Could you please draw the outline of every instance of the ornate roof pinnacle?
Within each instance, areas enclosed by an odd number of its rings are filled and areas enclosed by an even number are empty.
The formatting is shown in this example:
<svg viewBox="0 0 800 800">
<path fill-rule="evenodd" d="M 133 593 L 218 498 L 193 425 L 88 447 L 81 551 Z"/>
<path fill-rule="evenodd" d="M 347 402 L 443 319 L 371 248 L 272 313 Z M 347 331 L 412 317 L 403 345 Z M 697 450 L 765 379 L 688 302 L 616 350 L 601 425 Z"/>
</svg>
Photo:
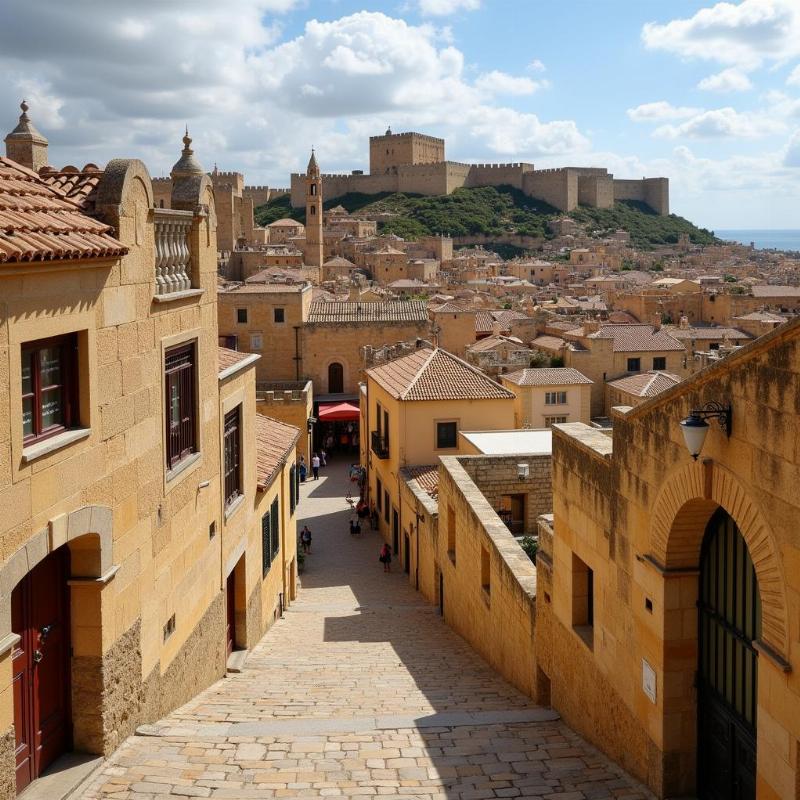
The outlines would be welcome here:
<svg viewBox="0 0 800 800">
<path fill-rule="evenodd" d="M 47 145 L 48 141 L 36 128 L 27 115 L 29 108 L 27 101 L 24 98 L 20 104 L 21 113 L 17 126 L 7 135 L 6 140 L 10 138 L 16 140 L 23 139 L 40 144 Z"/>
<path fill-rule="evenodd" d="M 181 156 L 171 170 L 171 178 L 176 179 L 205 174 L 205 171 L 194 156 L 194 152 L 191 146 L 192 140 L 188 133 L 188 126 L 186 124 L 185 133 L 182 139 L 184 145 Z"/>
</svg>

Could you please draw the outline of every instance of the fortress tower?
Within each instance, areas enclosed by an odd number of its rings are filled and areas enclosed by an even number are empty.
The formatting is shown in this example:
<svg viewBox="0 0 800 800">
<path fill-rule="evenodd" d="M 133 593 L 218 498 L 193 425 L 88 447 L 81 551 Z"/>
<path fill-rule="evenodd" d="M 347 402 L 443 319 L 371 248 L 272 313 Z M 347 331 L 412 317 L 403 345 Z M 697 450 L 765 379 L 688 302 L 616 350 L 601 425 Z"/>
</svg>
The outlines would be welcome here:
<svg viewBox="0 0 800 800">
<path fill-rule="evenodd" d="M 306 215 L 304 260 L 307 265 L 321 267 L 323 262 L 323 202 L 321 188 L 321 177 L 313 149 L 308 165 L 306 176 Z"/>
</svg>

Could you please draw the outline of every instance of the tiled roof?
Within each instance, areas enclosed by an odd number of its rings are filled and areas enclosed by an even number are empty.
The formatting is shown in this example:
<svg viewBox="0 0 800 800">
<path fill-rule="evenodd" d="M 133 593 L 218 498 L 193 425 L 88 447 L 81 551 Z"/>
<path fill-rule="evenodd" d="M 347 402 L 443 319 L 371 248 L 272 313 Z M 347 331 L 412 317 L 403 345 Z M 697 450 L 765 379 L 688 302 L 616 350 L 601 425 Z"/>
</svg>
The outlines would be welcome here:
<svg viewBox="0 0 800 800">
<path fill-rule="evenodd" d="M 519 320 L 524 320 L 529 318 L 523 313 L 512 310 L 498 310 L 490 312 L 495 321 L 499 322 L 505 325 L 510 325 L 511 322 Z"/>
<path fill-rule="evenodd" d="M 9 159 L 0 156 L 0 262 L 22 262 L 98 258 L 124 255 L 129 250 L 110 234 L 112 229 L 107 225 L 84 214 L 78 203 L 65 197 L 61 192 L 51 187 L 37 174 Z"/>
<path fill-rule="evenodd" d="M 608 386 L 615 388 L 640 397 L 653 397 L 680 382 L 680 377 L 671 373 L 656 371 L 649 371 L 628 376 L 609 382 Z"/>
<path fill-rule="evenodd" d="M 583 384 L 593 384 L 591 380 L 574 368 L 528 368 L 502 375 L 507 380 L 521 386 L 541 386 Z"/>
<path fill-rule="evenodd" d="M 340 256 L 336 256 L 329 259 L 323 263 L 323 266 L 328 267 L 340 266 L 349 267 L 357 267 L 354 263 L 346 258 Z"/>
<path fill-rule="evenodd" d="M 308 286 L 307 282 L 293 284 L 279 283 L 258 283 L 236 284 L 229 284 L 219 288 L 220 293 L 230 294 L 265 293 L 300 293 Z"/>
<path fill-rule="evenodd" d="M 427 322 L 428 318 L 425 301 L 410 300 L 408 301 L 364 302 L 352 301 L 312 302 L 309 312 L 308 323 L 380 322 Z"/>
<path fill-rule="evenodd" d="M 255 414 L 256 463 L 257 485 L 260 490 L 266 490 L 278 471 L 284 464 L 291 452 L 295 447 L 300 435 L 300 429 L 296 427 L 263 415 Z"/>
<path fill-rule="evenodd" d="M 574 330 L 574 336 L 585 336 L 589 339 L 613 339 L 613 352 L 641 352 L 683 350 L 683 345 L 667 332 L 663 330 L 655 330 L 651 325 L 643 324 L 623 324 L 621 325 L 603 325 L 595 332 L 585 335 L 582 328 Z"/>
<path fill-rule="evenodd" d="M 778 285 L 755 285 L 750 288 L 754 297 L 800 297 L 800 286 Z"/>
<path fill-rule="evenodd" d="M 494 328 L 494 324 L 495 320 L 491 311 L 480 310 L 476 312 L 475 325 L 476 333 L 491 333 Z"/>
<path fill-rule="evenodd" d="M 735 320 L 772 322 L 781 323 L 786 321 L 788 317 L 767 312 L 750 312 L 752 313 L 732 318 Z"/>
<path fill-rule="evenodd" d="M 537 347 L 548 350 L 559 350 L 564 347 L 566 343 L 564 339 L 558 337 L 546 335 L 542 335 L 535 338 L 531 343 L 532 347 Z"/>
<path fill-rule="evenodd" d="M 431 310 L 437 313 L 458 313 L 473 312 L 476 310 L 468 304 L 462 301 L 457 301 L 452 299 L 441 304 L 431 306 Z"/>
<path fill-rule="evenodd" d="M 74 167 L 68 166 L 59 171 L 47 169 L 40 172 L 40 177 L 50 186 L 58 190 L 67 197 L 86 207 L 93 196 L 103 174 L 102 170 L 90 162 L 81 171 Z"/>
<path fill-rule="evenodd" d="M 421 466 L 412 466 L 401 469 L 403 476 L 408 480 L 415 480 L 422 491 L 426 493 L 433 499 L 438 499 L 438 465 L 423 465 Z"/>
<path fill-rule="evenodd" d="M 667 328 L 668 333 L 677 339 L 681 340 L 685 339 L 714 340 L 727 338 L 732 340 L 736 339 L 741 340 L 748 340 L 753 337 L 735 328 L 725 327 L 707 327 L 690 327 L 686 328 L 674 327 Z"/>
<path fill-rule="evenodd" d="M 253 361 L 254 354 L 259 358 L 258 354 L 236 351 L 220 346 L 218 349 L 218 371 L 220 374 L 235 367 L 245 361 L 249 360 Z"/>
<path fill-rule="evenodd" d="M 302 223 L 296 220 L 288 218 L 282 218 L 271 223 L 266 227 L 303 227 Z"/>
<path fill-rule="evenodd" d="M 468 350 L 473 353 L 490 351 L 504 344 L 510 345 L 518 349 L 527 349 L 522 341 L 515 337 L 510 337 L 499 335 L 495 335 L 482 339 L 468 347 Z"/>
<path fill-rule="evenodd" d="M 423 348 L 408 355 L 367 370 L 367 374 L 395 398 L 405 400 L 502 399 L 514 397 L 513 393 L 489 378 L 483 373 L 447 351 L 440 349 Z"/>
</svg>

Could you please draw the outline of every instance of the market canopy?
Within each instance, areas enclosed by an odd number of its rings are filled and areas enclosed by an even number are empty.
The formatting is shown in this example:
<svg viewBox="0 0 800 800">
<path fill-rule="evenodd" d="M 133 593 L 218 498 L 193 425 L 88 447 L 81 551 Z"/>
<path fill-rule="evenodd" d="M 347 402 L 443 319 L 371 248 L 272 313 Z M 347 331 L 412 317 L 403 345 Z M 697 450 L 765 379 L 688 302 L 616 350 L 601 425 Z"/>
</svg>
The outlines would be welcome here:
<svg viewBox="0 0 800 800">
<path fill-rule="evenodd" d="M 348 402 L 343 402 L 339 403 L 322 403 L 319 405 L 318 420 L 328 422 L 337 421 L 358 421 L 360 417 L 360 412 L 358 406 Z"/>
</svg>

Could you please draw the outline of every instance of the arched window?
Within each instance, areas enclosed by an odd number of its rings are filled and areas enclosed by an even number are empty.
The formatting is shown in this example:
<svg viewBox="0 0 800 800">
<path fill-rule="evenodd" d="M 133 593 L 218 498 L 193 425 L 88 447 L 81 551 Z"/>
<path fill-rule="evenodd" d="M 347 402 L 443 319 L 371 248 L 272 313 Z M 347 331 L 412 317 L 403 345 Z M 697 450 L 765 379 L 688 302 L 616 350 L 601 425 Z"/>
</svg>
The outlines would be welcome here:
<svg viewBox="0 0 800 800">
<path fill-rule="evenodd" d="M 341 363 L 337 362 L 334 362 L 329 365 L 328 372 L 328 392 L 332 394 L 343 392 L 343 367 Z"/>
<path fill-rule="evenodd" d="M 317 188 L 316 184 L 311 184 L 311 193 L 310 191 L 311 196 L 316 196 L 317 192 Z"/>
</svg>

